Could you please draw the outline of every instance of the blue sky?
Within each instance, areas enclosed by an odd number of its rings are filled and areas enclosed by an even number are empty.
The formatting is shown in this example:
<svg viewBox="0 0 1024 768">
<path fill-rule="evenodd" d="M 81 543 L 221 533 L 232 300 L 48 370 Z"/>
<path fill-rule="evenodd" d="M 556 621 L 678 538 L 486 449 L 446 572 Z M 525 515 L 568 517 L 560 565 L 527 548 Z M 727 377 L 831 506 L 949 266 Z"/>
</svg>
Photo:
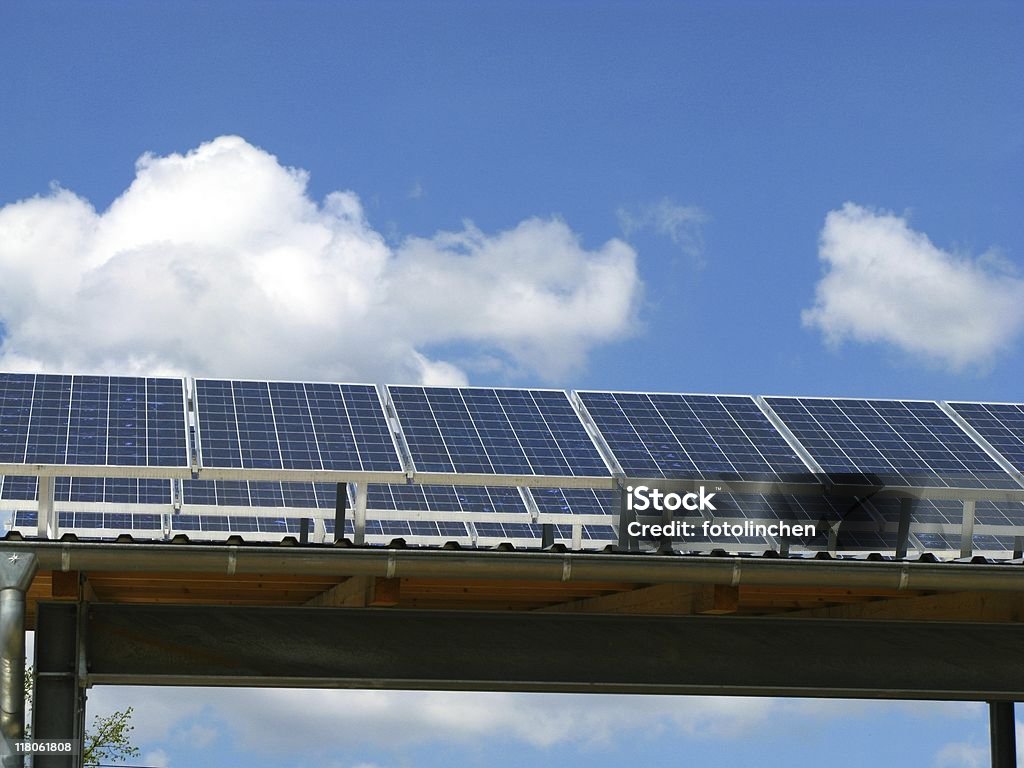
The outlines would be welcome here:
<svg viewBox="0 0 1024 768">
<path fill-rule="evenodd" d="M 669 391 L 844 395 L 1019 401 L 1024 362 L 1024 185 L 1024 8 L 1018 3 L 432 3 L 138 3 L 6 2 L 0 16 L 0 368 L 26 369 L 488 384 Z M 726 765 L 756 754 L 765 764 L 816 765 L 840 743 L 875 752 L 848 755 L 850 765 L 908 753 L 937 765 L 970 765 L 984 745 L 984 710 L 950 705 L 919 710 L 861 705 L 833 716 L 787 713 L 805 725 L 774 738 L 768 725 L 709 738 L 666 724 L 656 737 L 624 731 L 596 751 L 571 738 L 541 748 L 497 728 L 466 738 L 331 752 L 341 766 L 611 762 L 633 754 L 656 766 L 683 754 Z M 205 718 L 232 749 L 207 751 L 204 765 L 235 765 L 243 729 L 215 696 L 209 710 L 139 731 L 176 766 L 201 763 L 175 737 Z M 141 722 L 157 707 L 158 691 L 137 705 Z M 249 725 L 273 722 L 269 711 L 249 713 Z M 948 742 L 968 745 L 958 753 L 941 753 Z"/>
</svg>

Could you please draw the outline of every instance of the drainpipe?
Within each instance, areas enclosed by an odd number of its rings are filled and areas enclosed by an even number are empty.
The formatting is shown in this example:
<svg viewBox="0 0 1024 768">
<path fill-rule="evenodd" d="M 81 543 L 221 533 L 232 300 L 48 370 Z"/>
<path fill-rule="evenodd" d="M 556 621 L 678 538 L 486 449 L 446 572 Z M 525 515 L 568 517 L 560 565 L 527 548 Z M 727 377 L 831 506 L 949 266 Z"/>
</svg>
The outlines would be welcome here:
<svg viewBox="0 0 1024 768">
<path fill-rule="evenodd" d="M 5 768 L 21 768 L 24 764 L 24 755 L 15 752 L 13 742 L 24 738 L 25 711 L 25 594 L 38 569 L 37 557 L 31 553 L 2 550 L 0 554 L 0 764 Z"/>
</svg>

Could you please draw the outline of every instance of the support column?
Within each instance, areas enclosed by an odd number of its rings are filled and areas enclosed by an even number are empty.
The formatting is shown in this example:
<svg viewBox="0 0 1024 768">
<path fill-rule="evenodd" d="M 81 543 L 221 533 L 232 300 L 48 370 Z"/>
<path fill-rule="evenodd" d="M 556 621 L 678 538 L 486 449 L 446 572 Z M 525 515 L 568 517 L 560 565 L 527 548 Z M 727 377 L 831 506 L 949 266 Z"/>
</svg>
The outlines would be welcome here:
<svg viewBox="0 0 1024 768">
<path fill-rule="evenodd" d="M 336 493 L 334 543 L 340 542 L 345 537 L 345 524 L 346 510 L 348 503 L 347 482 L 339 482 L 336 486 Z"/>
<path fill-rule="evenodd" d="M 358 545 L 365 544 L 366 513 L 368 494 L 368 483 L 361 482 L 356 485 L 356 496 L 353 520 L 354 524 L 354 543 Z"/>
<path fill-rule="evenodd" d="M 87 608 L 84 603 L 61 602 L 39 602 L 38 607 L 35 648 L 36 685 L 33 712 L 33 739 L 42 740 L 75 739 L 81 746 L 84 735 L 86 689 L 81 685 L 80 672 L 85 666 L 82 654 L 85 612 Z M 38 755 L 34 757 L 33 768 L 76 768 L 80 763 L 81 755 L 60 754 L 56 755 Z"/>
<path fill-rule="evenodd" d="M 25 594 L 39 568 L 35 554 L 0 550 L 0 764 L 5 768 L 21 768 L 24 764 L 24 756 L 14 751 L 12 742 L 24 739 L 25 710 Z"/>
<path fill-rule="evenodd" d="M 910 528 L 914 506 L 914 499 L 910 498 L 902 498 L 900 504 L 900 514 L 898 524 L 896 547 L 895 555 L 897 559 L 905 559 L 907 556 Z"/>
<path fill-rule="evenodd" d="M 49 476 L 40 476 L 38 480 L 37 501 L 37 520 L 38 536 L 41 538 L 54 539 L 58 538 L 57 516 L 54 510 L 54 478 Z"/>
<path fill-rule="evenodd" d="M 961 535 L 961 546 L 960 557 L 965 558 L 970 557 L 973 553 L 973 533 L 975 521 L 975 514 L 976 502 L 973 500 L 965 500 L 963 503 L 963 513 Z"/>
<path fill-rule="evenodd" d="M 991 762 L 992 768 L 1017 768 L 1016 752 L 1014 702 L 989 702 L 990 724 Z"/>
</svg>

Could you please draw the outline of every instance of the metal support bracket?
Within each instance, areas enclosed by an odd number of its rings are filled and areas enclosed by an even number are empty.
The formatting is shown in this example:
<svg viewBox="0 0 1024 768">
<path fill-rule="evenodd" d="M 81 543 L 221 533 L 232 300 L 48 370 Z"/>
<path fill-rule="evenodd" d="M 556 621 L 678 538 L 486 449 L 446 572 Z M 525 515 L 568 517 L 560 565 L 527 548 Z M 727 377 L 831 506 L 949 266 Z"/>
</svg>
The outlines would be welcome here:
<svg viewBox="0 0 1024 768">
<path fill-rule="evenodd" d="M 961 558 L 965 558 L 970 557 L 973 553 L 973 534 L 975 519 L 975 512 L 976 502 L 973 500 L 965 500 L 963 503 L 963 516 L 961 532 L 961 539 L 960 554 Z"/>
<path fill-rule="evenodd" d="M 58 538 L 57 533 L 58 526 L 54 506 L 54 478 L 50 476 L 40 476 L 38 480 L 37 501 L 37 521 L 39 537 L 53 540 Z"/>
<path fill-rule="evenodd" d="M 368 495 L 368 483 L 361 482 L 356 485 L 356 494 L 353 519 L 354 525 L 354 543 L 358 545 L 365 545 L 366 527 L 366 514 Z"/>
</svg>

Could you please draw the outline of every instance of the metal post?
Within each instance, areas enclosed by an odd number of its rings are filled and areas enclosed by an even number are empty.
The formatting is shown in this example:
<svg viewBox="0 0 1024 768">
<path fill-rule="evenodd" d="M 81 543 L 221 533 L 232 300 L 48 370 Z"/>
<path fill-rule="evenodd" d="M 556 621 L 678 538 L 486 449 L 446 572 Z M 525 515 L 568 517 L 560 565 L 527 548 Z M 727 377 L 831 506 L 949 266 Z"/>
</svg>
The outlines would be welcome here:
<svg viewBox="0 0 1024 768">
<path fill-rule="evenodd" d="M 961 549 L 960 556 L 963 558 L 970 557 L 973 553 L 973 534 L 975 519 L 975 514 L 976 502 L 973 500 L 965 500 L 963 503 L 963 515 L 961 535 Z"/>
<path fill-rule="evenodd" d="M 542 549 L 547 549 L 553 546 L 554 542 L 554 525 L 550 523 L 543 523 L 541 526 L 541 545 Z"/>
<path fill-rule="evenodd" d="M 1016 755 L 1014 702 L 999 701 L 989 703 L 990 722 L 991 768 L 1016 768 L 1017 764 Z"/>
<path fill-rule="evenodd" d="M 5 768 L 19 768 L 25 764 L 23 755 L 15 752 L 12 742 L 24 738 L 25 714 L 25 593 L 39 568 L 35 554 L 0 551 L 0 738 L 0 764 Z"/>
<path fill-rule="evenodd" d="M 354 514 L 354 543 L 358 545 L 365 544 L 366 513 L 368 494 L 368 484 L 365 482 L 361 482 L 356 485 L 356 494 Z"/>
<path fill-rule="evenodd" d="M 620 483 L 619 488 L 620 504 L 619 509 L 618 532 L 618 540 L 617 544 L 619 551 L 636 550 L 639 546 L 637 540 L 629 535 L 628 528 L 629 523 L 635 520 L 635 515 L 631 514 L 627 507 L 627 493 L 624 486 Z"/>
<path fill-rule="evenodd" d="M 347 482 L 338 482 L 336 488 L 336 494 L 334 538 L 335 543 L 339 542 L 344 538 L 345 532 L 345 524 L 346 508 L 348 503 L 347 498 Z"/>
<path fill-rule="evenodd" d="M 86 688 L 81 684 L 86 665 L 83 654 L 86 613 L 88 609 L 84 603 L 39 601 L 38 606 L 36 634 L 36 683 L 33 712 L 33 738 L 37 740 L 76 740 L 81 746 L 85 726 Z M 81 764 L 81 755 L 66 754 L 36 755 L 33 760 L 34 768 L 75 768 Z"/>
<path fill-rule="evenodd" d="M 309 540 L 310 518 L 302 517 L 304 518 L 300 518 L 299 529 L 299 542 L 302 544 L 307 544 Z"/>
<path fill-rule="evenodd" d="M 38 478 L 37 493 L 37 520 L 38 536 L 41 538 L 56 539 L 58 528 L 56 516 L 54 509 L 54 478 L 49 476 L 42 476 Z"/>
<path fill-rule="evenodd" d="M 907 555 L 909 537 L 914 501 L 912 498 L 903 498 L 900 502 L 900 514 L 898 524 L 896 547 L 895 556 L 899 559 L 905 559 Z"/>
</svg>

